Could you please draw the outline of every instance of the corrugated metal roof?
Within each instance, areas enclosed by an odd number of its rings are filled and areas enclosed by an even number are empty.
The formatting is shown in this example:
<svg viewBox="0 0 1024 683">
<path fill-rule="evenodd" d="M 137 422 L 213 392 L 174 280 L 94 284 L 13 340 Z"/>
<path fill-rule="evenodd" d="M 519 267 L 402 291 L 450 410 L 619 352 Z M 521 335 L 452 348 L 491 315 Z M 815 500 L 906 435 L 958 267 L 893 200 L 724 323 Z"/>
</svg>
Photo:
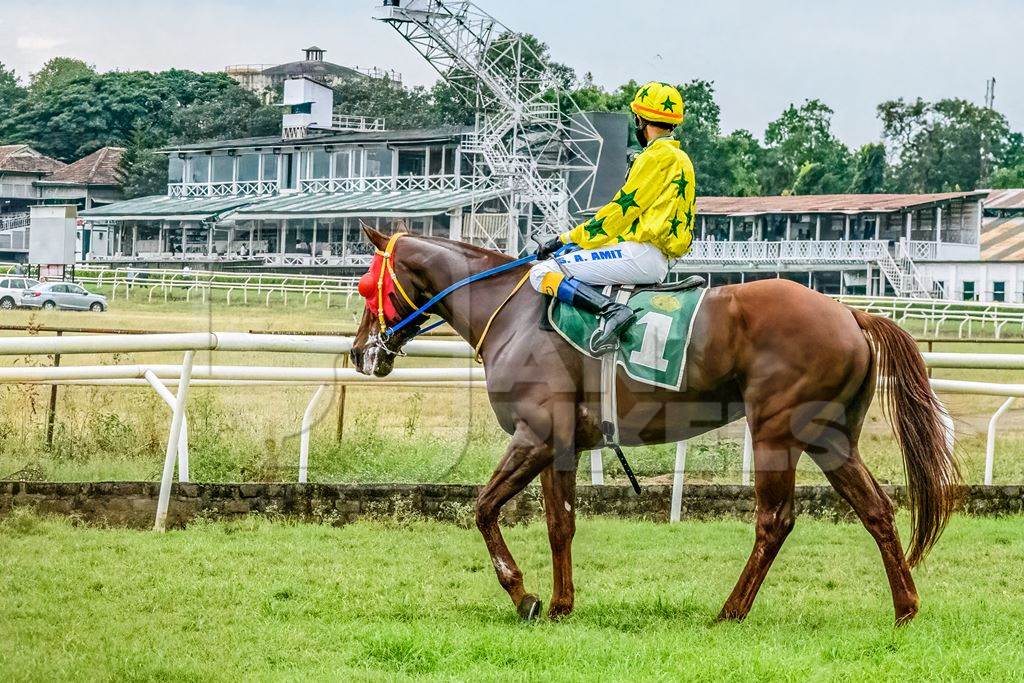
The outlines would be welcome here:
<svg viewBox="0 0 1024 683">
<path fill-rule="evenodd" d="M 278 136 L 269 136 L 222 140 L 214 140 L 191 144 L 171 146 L 163 150 L 168 152 L 217 150 L 215 149 L 290 147 L 311 145 L 384 142 L 398 144 L 450 140 L 472 130 L 471 126 L 441 126 L 436 128 L 374 131 L 358 131 L 317 134 L 306 138 L 285 140 Z"/>
<path fill-rule="evenodd" d="M 335 215 L 371 214 L 376 215 L 429 215 L 499 196 L 500 190 L 463 190 L 409 190 L 386 192 L 376 192 L 313 194 L 289 194 L 273 197 L 241 208 L 231 213 L 233 217 L 245 218 L 325 217 Z"/>
<path fill-rule="evenodd" d="M 982 259 L 986 261 L 1018 261 L 1024 259 L 1024 217 L 1000 217 L 983 219 L 980 249 Z"/>
<path fill-rule="evenodd" d="M 163 195 L 149 196 L 115 203 L 81 212 L 80 217 L 91 219 L 124 220 L 200 220 L 219 215 L 245 219 L 268 218 L 307 218 L 340 215 L 398 215 L 411 216 L 436 214 L 477 201 L 484 201 L 500 195 L 502 190 L 410 190 L 387 192 L 359 192 L 319 194 L 299 193 L 258 197 L 195 198 L 173 198 Z"/>
<path fill-rule="evenodd" d="M 775 213 L 825 213 L 892 212 L 962 198 L 981 198 L 987 195 L 985 191 L 925 194 L 856 194 L 755 197 L 698 197 L 698 213 L 709 215 L 753 215 Z"/>
<path fill-rule="evenodd" d="M 154 195 L 118 202 L 80 212 L 79 217 L 94 219 L 123 220 L 156 220 L 160 219 L 203 220 L 257 201 L 257 197 L 189 198 L 174 198 L 163 195 Z"/>
<path fill-rule="evenodd" d="M 985 208 L 997 210 L 1017 210 L 1024 209 L 1024 189 L 1005 189 L 991 191 L 985 201 Z"/>
</svg>

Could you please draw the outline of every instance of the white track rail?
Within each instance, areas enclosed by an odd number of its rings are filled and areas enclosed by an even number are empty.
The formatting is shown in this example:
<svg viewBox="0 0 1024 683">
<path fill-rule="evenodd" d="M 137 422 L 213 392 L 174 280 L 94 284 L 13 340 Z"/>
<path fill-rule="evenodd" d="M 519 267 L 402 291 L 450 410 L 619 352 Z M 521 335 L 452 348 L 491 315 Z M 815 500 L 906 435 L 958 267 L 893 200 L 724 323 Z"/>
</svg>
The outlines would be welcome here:
<svg viewBox="0 0 1024 683">
<path fill-rule="evenodd" d="M 346 367 L 297 367 L 194 364 L 196 351 L 303 353 L 337 355 L 351 351 L 352 339 L 347 337 L 273 335 L 229 332 L 225 333 L 202 333 L 0 338 L 0 355 L 95 354 L 182 351 L 182 364 L 135 364 L 49 367 L 0 366 L 0 383 L 41 383 L 152 387 L 172 409 L 155 529 L 164 529 L 176 460 L 181 481 L 188 480 L 188 451 L 185 421 L 185 407 L 189 386 L 278 386 L 315 385 L 317 389 L 306 408 L 300 432 L 300 480 L 305 481 L 308 470 L 309 430 L 314 409 L 328 386 L 377 383 L 394 386 L 459 387 L 479 388 L 484 386 L 484 369 L 474 366 L 439 368 L 400 368 L 384 378 L 368 377 Z M 991 484 L 997 422 L 1015 398 L 1024 396 L 1024 385 L 933 378 L 932 385 L 936 392 L 1000 396 L 1008 399 L 990 420 L 986 454 L 985 484 Z M 925 353 L 926 364 L 933 368 L 986 369 L 1024 369 L 1024 355 L 961 353 Z M 415 340 L 404 347 L 409 356 L 472 359 L 472 349 L 465 342 Z M 680 519 L 686 452 L 686 442 L 677 444 L 670 519 Z M 753 467 L 749 433 L 746 429 L 742 470 L 744 484 L 750 484 Z M 591 451 L 591 473 L 594 484 L 604 483 L 601 451 Z M 166 385 L 178 387 L 173 395 Z"/>
</svg>

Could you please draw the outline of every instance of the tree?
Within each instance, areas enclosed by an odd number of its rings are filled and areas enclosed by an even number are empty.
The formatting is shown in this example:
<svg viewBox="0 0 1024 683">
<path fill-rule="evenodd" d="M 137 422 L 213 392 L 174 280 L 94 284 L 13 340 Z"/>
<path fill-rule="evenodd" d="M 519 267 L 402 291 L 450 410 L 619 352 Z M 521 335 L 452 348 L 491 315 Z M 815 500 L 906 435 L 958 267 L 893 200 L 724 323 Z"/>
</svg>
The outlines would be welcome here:
<svg viewBox="0 0 1024 683">
<path fill-rule="evenodd" d="M 900 192 L 939 192 L 981 187 L 988 183 L 991 174 L 1012 147 L 1008 122 L 1002 114 L 961 99 L 944 99 L 930 104 L 919 98 L 909 103 L 901 99 L 881 103 L 877 110 L 883 126 L 883 138 L 889 143 L 893 156 L 893 185 Z"/>
<path fill-rule="evenodd" d="M 769 159 L 774 166 L 764 177 L 771 183 L 764 188 L 771 194 L 796 192 L 799 188 L 802 193 L 829 193 L 842 192 L 848 184 L 850 153 L 847 147 L 835 137 L 831 130 L 831 118 L 834 111 L 819 100 L 811 99 L 800 106 L 790 105 L 779 118 L 769 123 L 765 133 L 765 140 L 771 152 Z M 798 189 L 797 179 L 801 181 Z"/>
<path fill-rule="evenodd" d="M 6 68 L 4 64 L 0 62 L 0 142 L 6 141 L 9 133 L 9 123 L 17 106 L 26 95 L 25 89 L 21 87 L 14 71 Z"/>
<path fill-rule="evenodd" d="M 372 117 L 385 117 L 388 128 L 414 128 L 435 125 L 439 122 L 433 109 L 429 92 L 422 87 L 408 88 L 387 79 L 352 78 L 335 85 L 335 108 L 339 113 Z"/>
<path fill-rule="evenodd" d="M 116 175 L 126 199 L 150 195 L 165 193 L 167 185 L 167 173 L 168 161 L 166 155 L 157 151 L 160 144 L 146 129 L 140 126 L 133 130 L 131 138 L 123 155 Z"/>
<path fill-rule="evenodd" d="M 67 57 L 56 57 L 47 61 L 38 72 L 32 74 L 30 78 L 30 90 L 37 92 L 50 89 L 66 87 L 70 83 L 80 79 L 86 79 L 96 75 L 94 67 L 79 59 Z"/>
<path fill-rule="evenodd" d="M 852 160 L 852 175 L 848 191 L 857 194 L 881 193 L 885 185 L 887 168 L 886 153 L 884 145 L 880 143 L 868 143 L 858 149 Z"/>
</svg>

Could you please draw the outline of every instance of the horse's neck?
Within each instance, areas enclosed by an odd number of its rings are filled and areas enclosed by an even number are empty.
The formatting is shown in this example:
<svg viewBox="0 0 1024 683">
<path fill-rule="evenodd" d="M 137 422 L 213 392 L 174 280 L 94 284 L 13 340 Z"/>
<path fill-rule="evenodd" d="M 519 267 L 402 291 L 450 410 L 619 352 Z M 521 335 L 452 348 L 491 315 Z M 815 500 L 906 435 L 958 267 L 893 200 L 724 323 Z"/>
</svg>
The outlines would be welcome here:
<svg viewBox="0 0 1024 683">
<path fill-rule="evenodd" d="M 522 271 L 515 269 L 473 283 L 457 289 L 436 305 L 436 310 L 463 339 L 475 346 L 494 310 L 503 302 L 522 275 Z M 444 260 L 446 266 L 428 274 L 435 294 L 466 277 L 482 272 L 501 264 L 490 262 L 486 259 L 474 259 L 470 255 L 451 250 Z M 470 263 L 479 260 L 480 264 Z"/>
</svg>

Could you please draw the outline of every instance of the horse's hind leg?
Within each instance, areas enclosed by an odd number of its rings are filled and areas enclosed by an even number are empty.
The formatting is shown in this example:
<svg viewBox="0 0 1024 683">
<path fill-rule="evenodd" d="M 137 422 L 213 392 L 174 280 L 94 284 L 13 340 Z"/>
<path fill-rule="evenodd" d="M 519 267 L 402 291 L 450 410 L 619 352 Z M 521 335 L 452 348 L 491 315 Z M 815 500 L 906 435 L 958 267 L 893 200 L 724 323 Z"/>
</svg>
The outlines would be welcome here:
<svg viewBox="0 0 1024 683">
<path fill-rule="evenodd" d="M 525 488 L 552 460 L 552 449 L 536 437 L 532 430 L 524 423 L 520 423 L 506 452 L 488 483 L 479 495 L 476 504 L 476 522 L 486 544 L 500 584 L 509 594 L 522 618 L 533 619 L 539 615 L 541 604 L 537 597 L 525 592 L 522 574 L 505 543 L 498 524 L 499 513 L 505 503 Z"/>
<path fill-rule="evenodd" d="M 564 462 L 559 458 L 550 466 L 541 473 L 541 479 L 552 557 L 553 579 L 553 590 L 548 616 L 554 619 L 568 615 L 572 611 L 574 604 L 574 588 L 572 574 L 571 546 L 575 531 L 576 479 L 576 454 Z"/>
<path fill-rule="evenodd" d="M 828 452 L 812 456 L 836 491 L 850 504 L 879 547 L 888 578 L 893 598 L 897 625 L 908 623 L 918 611 L 919 598 L 895 527 L 893 506 L 890 500 L 861 460 L 856 441 L 846 447 L 832 445 Z"/>
<path fill-rule="evenodd" d="M 801 446 L 795 444 L 789 439 L 775 441 L 769 440 L 758 440 L 755 435 L 754 448 L 756 514 L 756 533 L 754 546 L 747 563 L 735 587 L 724 605 L 718 618 L 722 620 L 741 620 L 745 618 L 772 563 L 794 524 L 795 467 L 801 453 Z"/>
</svg>

